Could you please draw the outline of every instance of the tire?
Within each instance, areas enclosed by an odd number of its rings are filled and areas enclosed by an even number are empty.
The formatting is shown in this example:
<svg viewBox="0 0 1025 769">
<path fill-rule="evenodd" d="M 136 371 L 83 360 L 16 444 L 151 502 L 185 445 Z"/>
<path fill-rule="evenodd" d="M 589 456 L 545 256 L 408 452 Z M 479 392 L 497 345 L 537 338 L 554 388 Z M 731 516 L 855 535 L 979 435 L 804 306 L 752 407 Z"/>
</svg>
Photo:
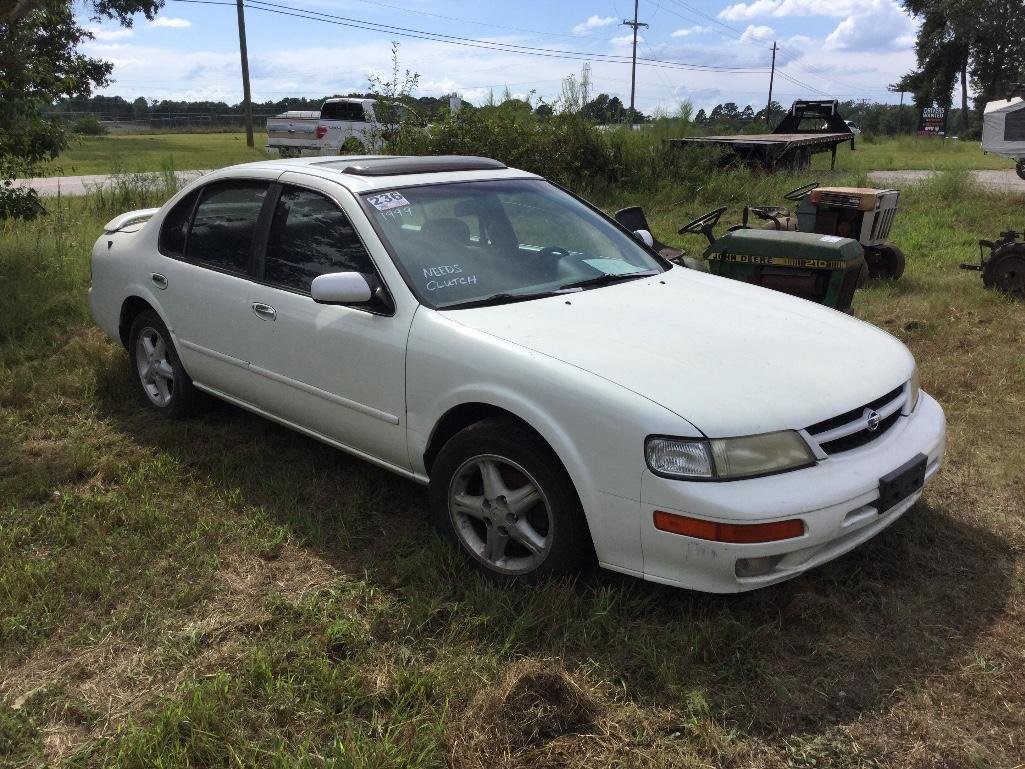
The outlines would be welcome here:
<svg viewBox="0 0 1025 769">
<path fill-rule="evenodd" d="M 432 521 L 443 537 L 466 553 L 474 567 L 499 584 L 537 584 L 579 571 L 593 556 L 593 548 L 581 504 L 571 481 L 555 454 L 534 432 L 512 419 L 489 418 L 460 431 L 443 446 L 432 468 L 429 493 Z"/>
<path fill-rule="evenodd" d="M 984 285 L 989 288 L 995 288 L 1000 291 L 1020 298 L 1025 297 L 1025 243 L 1007 243 L 995 249 L 987 260 L 983 272 Z"/>
<path fill-rule="evenodd" d="M 350 137 L 343 142 L 339 149 L 338 154 L 342 155 L 349 154 L 354 154 L 361 155 L 366 153 L 365 147 L 361 141 L 353 137 Z"/>
<path fill-rule="evenodd" d="M 893 243 L 885 242 L 874 250 L 873 258 L 866 252 L 866 259 L 871 277 L 876 278 L 880 277 L 892 280 L 896 280 L 902 276 L 905 270 L 906 262 L 903 252 Z"/>
<path fill-rule="evenodd" d="M 1016 172 L 1020 179 L 1025 180 L 1025 158 L 1017 160 L 1016 165 Z"/>
<path fill-rule="evenodd" d="M 130 328 L 128 349 L 130 374 L 145 403 L 150 407 L 173 419 L 184 418 L 197 412 L 201 404 L 201 393 L 197 390 L 183 367 L 166 326 L 153 310 L 142 311 L 134 320 Z"/>
</svg>

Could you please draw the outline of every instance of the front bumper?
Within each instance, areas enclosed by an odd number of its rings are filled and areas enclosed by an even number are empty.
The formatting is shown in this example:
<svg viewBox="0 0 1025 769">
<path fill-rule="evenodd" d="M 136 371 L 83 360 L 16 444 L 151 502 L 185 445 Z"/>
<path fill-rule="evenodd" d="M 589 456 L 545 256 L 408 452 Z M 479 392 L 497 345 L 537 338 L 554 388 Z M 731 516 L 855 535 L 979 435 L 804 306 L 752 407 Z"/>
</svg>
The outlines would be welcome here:
<svg viewBox="0 0 1025 769">
<path fill-rule="evenodd" d="M 742 481 L 722 482 L 690 482 L 661 478 L 645 470 L 641 490 L 641 531 L 645 579 L 706 592 L 725 593 L 750 590 L 789 579 L 844 554 L 892 524 L 920 498 L 921 491 L 882 512 L 873 505 L 879 498 L 879 479 L 920 453 L 927 456 L 926 482 L 938 472 L 944 452 L 945 420 L 941 406 L 923 391 L 914 412 L 872 444 L 833 456 L 808 469 Z M 658 510 L 725 523 L 749 523 L 775 521 L 797 517 L 806 522 L 804 536 L 771 543 L 737 544 L 713 542 L 660 531 L 653 526 L 653 513 Z M 779 557 L 768 570 L 755 576 L 738 576 L 737 560 Z"/>
</svg>

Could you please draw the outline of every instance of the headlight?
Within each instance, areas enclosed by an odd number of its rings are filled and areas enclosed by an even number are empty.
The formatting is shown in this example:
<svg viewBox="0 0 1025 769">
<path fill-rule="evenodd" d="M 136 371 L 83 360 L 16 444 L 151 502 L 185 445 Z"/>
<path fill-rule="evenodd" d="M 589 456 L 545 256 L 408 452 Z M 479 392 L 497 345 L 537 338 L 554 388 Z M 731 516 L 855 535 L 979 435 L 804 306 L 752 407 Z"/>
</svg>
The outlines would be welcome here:
<svg viewBox="0 0 1025 769">
<path fill-rule="evenodd" d="M 911 377 L 909 385 L 909 412 L 915 410 L 920 393 L 919 371 L 916 366 Z"/>
<path fill-rule="evenodd" d="M 697 440 L 657 436 L 649 437 L 645 445 L 646 460 L 649 468 L 656 474 L 667 477 L 700 480 L 730 480 L 777 473 L 809 466 L 815 463 L 815 458 L 807 444 L 796 431 L 780 431 L 771 433 L 737 438 Z"/>
</svg>

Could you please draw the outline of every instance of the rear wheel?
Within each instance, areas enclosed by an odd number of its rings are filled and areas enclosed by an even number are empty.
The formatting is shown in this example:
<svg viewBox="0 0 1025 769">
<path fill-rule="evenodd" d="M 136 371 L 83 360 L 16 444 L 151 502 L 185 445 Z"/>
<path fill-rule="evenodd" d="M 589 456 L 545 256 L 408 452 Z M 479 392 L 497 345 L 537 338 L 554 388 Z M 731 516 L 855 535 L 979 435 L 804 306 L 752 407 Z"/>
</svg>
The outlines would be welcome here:
<svg viewBox="0 0 1025 769">
<path fill-rule="evenodd" d="M 451 438 L 440 451 L 431 473 L 430 500 L 433 520 L 440 533 L 467 553 L 475 567 L 499 583 L 527 582 L 532 584 L 574 572 L 585 564 L 592 549 L 583 512 L 572 483 L 550 448 L 531 431 L 515 420 L 495 418 L 472 425 Z"/>
<path fill-rule="evenodd" d="M 985 286 L 1019 297 L 1025 297 L 1025 243 L 1009 243 L 995 249 L 987 261 L 983 271 L 983 278 Z"/>
<path fill-rule="evenodd" d="M 1016 173 L 1021 179 L 1025 180 L 1025 159 L 1019 159 L 1016 163 Z"/>
<path fill-rule="evenodd" d="M 183 367 L 171 340 L 171 335 L 158 315 L 151 309 L 138 314 L 131 326 L 128 347 L 131 377 L 148 405 L 172 418 L 182 418 L 190 415 L 198 409 L 201 397 Z"/>
<path fill-rule="evenodd" d="M 365 154 L 365 148 L 362 142 L 358 139 L 351 137 L 343 141 L 338 154 Z"/>
</svg>

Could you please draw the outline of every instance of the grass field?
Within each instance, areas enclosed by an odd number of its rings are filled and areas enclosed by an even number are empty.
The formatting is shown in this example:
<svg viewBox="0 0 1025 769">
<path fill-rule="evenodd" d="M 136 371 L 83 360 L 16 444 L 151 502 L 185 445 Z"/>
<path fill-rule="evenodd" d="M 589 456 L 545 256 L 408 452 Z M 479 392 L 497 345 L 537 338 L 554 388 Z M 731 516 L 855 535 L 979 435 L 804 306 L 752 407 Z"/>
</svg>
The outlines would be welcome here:
<svg viewBox="0 0 1025 769">
<path fill-rule="evenodd" d="M 978 276 L 955 269 L 977 253 L 973 241 L 1019 221 L 1022 201 L 975 193 L 960 173 L 906 191 L 892 237 L 910 256 L 903 279 L 858 292 L 855 313 L 906 341 L 920 361 L 923 386 L 943 403 L 949 420 L 947 464 L 915 508 L 879 537 L 836 562 L 783 585 L 736 597 L 694 595 L 600 572 L 538 590 L 499 590 L 472 576 L 462 559 L 428 532 L 424 489 L 227 405 L 184 423 L 163 422 L 142 408 L 128 382 L 126 353 L 93 326 L 87 312 L 88 252 L 102 222 L 121 209 L 159 202 L 160 195 L 66 201 L 37 223 L 0 223 L 0 284 L 10 287 L 0 318 L 0 766 L 25 767 L 50 762 L 76 767 L 758 767 L 1016 767 L 1025 762 L 1025 499 L 1025 306 L 984 291 Z M 643 200 L 658 235 L 670 240 L 679 224 L 724 201 L 771 201 L 809 177 L 779 178 L 738 172 L 711 178 L 701 190 L 669 190 Z M 637 198 L 600 200 L 610 209 Z"/>
<path fill-rule="evenodd" d="M 45 167 L 43 175 L 73 175 L 104 174 L 114 172 L 158 171 L 170 166 L 179 170 L 210 169 L 267 158 L 265 133 L 257 133 L 254 138 L 255 148 L 250 150 L 246 145 L 244 133 L 159 133 L 155 134 L 130 134 L 77 137 L 70 148 L 57 159 Z"/>
<path fill-rule="evenodd" d="M 162 133 L 147 135 L 114 135 L 78 138 L 70 149 L 45 169 L 44 175 L 76 175 L 109 173 L 113 171 L 157 171 L 169 166 L 180 170 L 209 169 L 265 158 L 266 134 L 258 133 L 255 138 L 256 148 L 251 151 L 245 146 L 245 133 L 190 133 L 176 134 Z M 865 139 L 858 137 L 853 151 L 845 144 L 838 151 L 837 167 L 841 172 L 856 173 L 872 170 L 930 170 L 1013 169 L 1014 163 L 1006 158 L 982 154 L 978 142 L 947 142 L 915 137 Z M 830 155 L 825 153 L 814 156 L 812 169 L 829 169 Z"/>
</svg>

